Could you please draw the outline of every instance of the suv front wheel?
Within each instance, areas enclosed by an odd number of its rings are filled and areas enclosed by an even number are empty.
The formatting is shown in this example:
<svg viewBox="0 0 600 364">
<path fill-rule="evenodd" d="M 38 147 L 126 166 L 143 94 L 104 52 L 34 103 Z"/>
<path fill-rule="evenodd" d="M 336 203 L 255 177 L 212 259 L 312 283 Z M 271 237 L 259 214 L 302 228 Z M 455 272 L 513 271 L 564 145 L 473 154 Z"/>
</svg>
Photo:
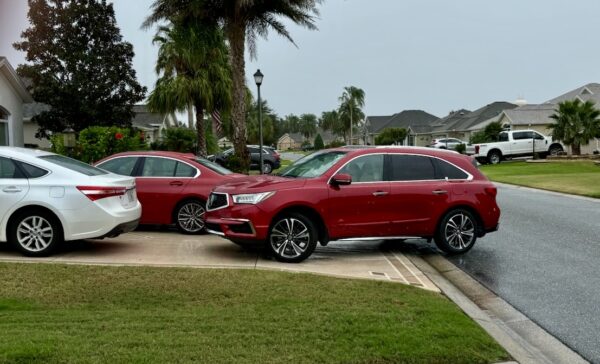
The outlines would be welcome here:
<svg viewBox="0 0 600 364">
<path fill-rule="evenodd" d="M 297 213 L 290 213 L 279 217 L 275 220 L 269 232 L 267 245 L 269 250 L 276 260 L 289 263 L 295 263 L 303 261 L 311 255 L 315 249 L 318 240 L 316 227 L 308 218 L 301 214 Z"/>
<path fill-rule="evenodd" d="M 456 209 L 448 212 L 442 219 L 435 235 L 435 242 L 438 248 L 443 251 L 450 254 L 460 254 L 468 251 L 474 246 L 476 239 L 477 225 L 477 221 L 473 214 L 467 210 L 463 209 Z"/>
</svg>

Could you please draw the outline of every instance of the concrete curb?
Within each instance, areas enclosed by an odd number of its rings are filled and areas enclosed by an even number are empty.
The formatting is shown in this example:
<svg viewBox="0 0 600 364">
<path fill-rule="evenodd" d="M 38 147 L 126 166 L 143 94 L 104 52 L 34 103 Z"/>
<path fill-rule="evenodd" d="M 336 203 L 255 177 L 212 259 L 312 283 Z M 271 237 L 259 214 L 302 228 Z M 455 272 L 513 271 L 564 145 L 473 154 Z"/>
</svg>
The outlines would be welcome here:
<svg viewBox="0 0 600 364">
<path fill-rule="evenodd" d="M 501 187 L 520 189 L 533 192 L 540 193 L 550 194 L 551 195 L 565 197 L 582 200 L 589 201 L 597 203 L 600 203 L 600 199 L 584 196 L 553 191 L 543 189 L 524 186 L 506 183 L 494 181 L 490 181 L 494 184 Z"/>
<path fill-rule="evenodd" d="M 407 255 L 414 265 L 419 269 L 435 284 L 440 288 L 442 292 L 483 328 L 517 361 L 522 364 L 537 363 L 549 364 L 558 363 L 572 364 L 589 362 L 573 351 L 499 297 L 440 255 Z"/>
</svg>

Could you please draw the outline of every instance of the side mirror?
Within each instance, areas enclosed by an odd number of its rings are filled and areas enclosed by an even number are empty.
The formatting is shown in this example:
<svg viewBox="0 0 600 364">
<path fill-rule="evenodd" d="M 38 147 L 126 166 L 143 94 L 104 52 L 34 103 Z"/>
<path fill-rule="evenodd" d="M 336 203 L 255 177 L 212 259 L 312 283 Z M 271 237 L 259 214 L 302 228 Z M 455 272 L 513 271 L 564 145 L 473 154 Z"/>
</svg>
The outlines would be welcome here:
<svg viewBox="0 0 600 364">
<path fill-rule="evenodd" d="M 331 182 L 334 185 L 349 185 L 352 183 L 352 179 L 351 175 L 342 173 L 341 174 L 337 174 L 332 177 Z"/>
</svg>

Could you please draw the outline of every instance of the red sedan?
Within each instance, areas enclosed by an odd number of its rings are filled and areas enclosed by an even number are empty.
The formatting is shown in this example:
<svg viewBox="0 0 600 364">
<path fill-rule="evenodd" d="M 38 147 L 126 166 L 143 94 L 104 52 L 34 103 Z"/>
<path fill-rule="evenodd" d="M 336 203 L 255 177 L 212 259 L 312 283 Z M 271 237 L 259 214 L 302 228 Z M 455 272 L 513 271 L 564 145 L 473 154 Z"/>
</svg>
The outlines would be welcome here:
<svg viewBox="0 0 600 364">
<path fill-rule="evenodd" d="M 240 245 L 256 242 L 264 243 L 277 260 L 288 262 L 298 262 L 307 258 L 315 249 L 317 242 L 325 246 L 330 240 L 369 240 L 417 238 L 434 239 L 440 249 L 449 253 L 464 253 L 473 247 L 477 238 L 498 229 L 500 210 L 496 203 L 496 188 L 477 168 L 472 158 L 451 151 L 417 147 L 369 148 L 349 147 L 316 152 L 301 159 L 288 167 L 277 176 L 259 176 L 242 178 L 217 186 L 210 195 L 206 220 L 208 232 L 222 236 Z"/>
<path fill-rule="evenodd" d="M 205 226 L 204 218 L 206 202 L 211 190 L 218 184 L 228 182 L 241 175 L 236 174 L 214 163 L 190 154 L 156 151 L 146 152 L 129 152 L 112 155 L 96 163 L 96 166 L 117 174 L 135 177 L 138 198 L 142 205 L 142 213 L 140 224 L 175 224 L 182 233 L 191 234 L 201 233 Z"/>
</svg>

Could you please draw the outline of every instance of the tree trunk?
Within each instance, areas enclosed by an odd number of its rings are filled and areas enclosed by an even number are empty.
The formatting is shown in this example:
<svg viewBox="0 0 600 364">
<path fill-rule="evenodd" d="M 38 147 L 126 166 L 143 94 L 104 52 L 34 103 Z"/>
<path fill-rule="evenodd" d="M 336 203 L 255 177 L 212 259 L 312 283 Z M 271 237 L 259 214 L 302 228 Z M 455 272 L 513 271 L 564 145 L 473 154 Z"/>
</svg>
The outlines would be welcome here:
<svg viewBox="0 0 600 364">
<path fill-rule="evenodd" d="M 572 154 L 575 155 L 580 155 L 581 153 L 581 149 L 580 144 L 576 143 L 575 142 L 572 146 Z"/>
<path fill-rule="evenodd" d="M 197 142 L 197 155 L 202 157 L 206 157 L 207 153 L 206 139 L 203 112 L 203 108 L 200 103 L 195 103 L 196 113 L 196 120 Z"/>
<path fill-rule="evenodd" d="M 188 109 L 187 107 L 188 115 L 188 125 L 189 129 L 193 129 L 194 125 L 194 106 L 193 102 L 190 101 L 188 104 Z"/>
<path fill-rule="evenodd" d="M 228 36 L 231 48 L 232 77 L 233 89 L 233 102 L 231 114 L 233 143 L 237 159 L 234 163 L 239 164 L 239 172 L 247 172 L 249 169 L 249 156 L 246 147 L 246 123 L 245 119 L 246 113 L 246 96 L 245 73 L 245 61 L 244 57 L 245 47 L 245 25 L 241 25 L 231 24 L 228 30 Z"/>
</svg>

